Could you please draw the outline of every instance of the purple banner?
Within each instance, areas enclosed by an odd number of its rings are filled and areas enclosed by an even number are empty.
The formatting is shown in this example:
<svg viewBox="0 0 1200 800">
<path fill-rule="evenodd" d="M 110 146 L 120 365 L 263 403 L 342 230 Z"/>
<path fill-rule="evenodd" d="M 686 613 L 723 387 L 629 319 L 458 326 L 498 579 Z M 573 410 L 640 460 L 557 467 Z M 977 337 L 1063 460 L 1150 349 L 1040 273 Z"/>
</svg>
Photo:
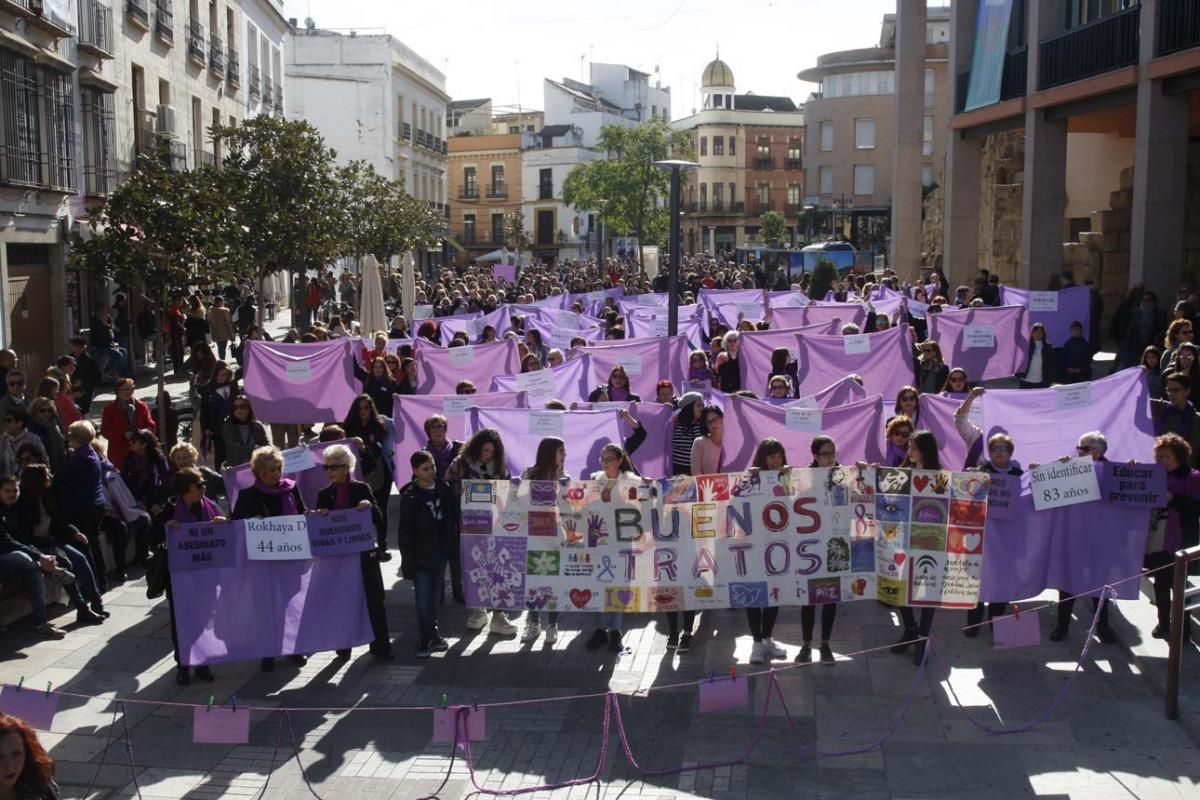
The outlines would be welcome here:
<svg viewBox="0 0 1200 800">
<path fill-rule="evenodd" d="M 801 398 L 800 402 L 803 406 L 811 403 L 812 407 L 825 409 L 845 405 L 863 400 L 867 397 L 866 389 L 851 377 L 846 377 L 811 395 Z"/>
<path fill-rule="evenodd" d="M 437 325 L 439 341 L 443 347 L 448 346 L 455 334 L 461 331 L 467 333 L 469 340 L 473 342 L 477 340 L 484 324 L 477 322 L 484 316 L 478 312 L 464 314 L 438 317 L 433 320 Z"/>
<path fill-rule="evenodd" d="M 825 409 L 821 412 L 819 422 L 802 430 L 793 423 L 789 428 L 789 411 L 748 397 L 730 396 L 725 399 L 723 469 L 733 471 L 749 468 L 758 442 L 769 436 L 779 439 L 786 446 L 789 462 L 794 466 L 807 466 L 812 460 L 810 449 L 811 441 L 818 431 L 833 437 L 838 445 L 838 459 L 841 464 L 852 464 L 860 460 L 876 464 L 883 460 L 881 438 L 877 435 L 882 425 L 881 399 L 877 396 L 840 406 Z"/>
<path fill-rule="evenodd" d="M 1024 370 L 1027 360 L 1029 341 L 1028 313 L 1023 306 L 1002 306 L 998 307 L 970 308 L 933 315 L 929 320 L 929 338 L 939 343 L 945 363 L 950 367 L 965 369 L 971 380 L 987 380 L 1012 376 Z"/>
<path fill-rule="evenodd" d="M 244 550 L 234 549 L 232 524 L 195 523 L 166 528 L 166 538 L 169 569 L 172 574 L 199 569 L 236 567 L 244 557 Z"/>
<path fill-rule="evenodd" d="M 800 350 L 798 335 L 803 334 L 831 335 L 840 333 L 833 324 L 828 323 L 811 326 L 799 327 L 775 327 L 762 331 L 748 331 L 740 333 L 738 339 L 738 364 L 743 388 L 755 392 L 761 396 L 766 394 L 768 377 L 771 371 L 771 357 L 774 349 L 785 346 L 791 353 L 793 361 L 798 359 Z"/>
<path fill-rule="evenodd" d="M 1105 501 L 1122 507 L 1150 509 L 1155 508 L 1166 508 L 1168 500 L 1167 481 L 1166 471 L 1161 465 L 1150 463 L 1136 463 L 1132 464 L 1109 461 L 1098 465 L 1098 476 L 1100 488 Z"/>
<path fill-rule="evenodd" d="M 772 324 L 776 327 L 795 327 L 837 323 L 837 333 L 840 333 L 841 326 L 850 323 L 857 324 L 861 331 L 866 323 L 867 309 L 860 303 L 826 303 L 822 302 L 803 307 L 777 308 L 773 313 Z"/>
<path fill-rule="evenodd" d="M 471 408 L 469 412 L 474 429 L 489 427 L 498 430 L 505 445 L 506 462 L 512 476 L 519 476 L 521 471 L 535 463 L 537 447 L 542 438 L 555 435 L 566 443 L 565 471 L 575 478 L 590 478 L 591 473 L 601 469 L 600 453 L 604 445 L 610 442 L 619 444 L 623 441 L 621 421 L 618 410 L 590 411 L 567 411 L 563 412 L 519 409 Z"/>
<path fill-rule="evenodd" d="M 394 395 L 395 458 L 397 486 L 402 486 L 409 481 L 411 474 L 409 466 L 411 454 L 425 447 L 428 440 L 424 427 L 425 421 L 434 414 L 441 414 L 447 418 L 447 438 L 453 441 L 465 441 L 476 430 L 470 427 L 470 417 L 466 410 L 473 406 L 500 408 L 518 408 L 527 407 L 526 397 L 522 392 L 501 392 L 479 393 L 472 395 Z"/>
<path fill-rule="evenodd" d="M 589 366 L 587 357 L 577 355 L 557 367 L 541 370 L 534 373 L 499 375 L 494 376 L 491 381 L 492 392 L 526 392 L 528 406 L 541 408 L 548 399 L 559 399 L 566 403 L 585 401 L 590 391 L 589 385 Z"/>
<path fill-rule="evenodd" d="M 357 339 L 344 338 L 327 342 L 304 344 L 289 344 L 250 340 L 246 342 L 244 390 L 252 402 L 256 418 L 263 422 L 286 424 L 307 424 L 319 422 L 334 422 L 343 419 L 360 390 L 360 385 L 354 375 L 353 364 L 362 353 L 356 350 Z"/>
<path fill-rule="evenodd" d="M 516 264 L 493 263 L 492 268 L 493 280 L 498 281 L 502 280 L 511 285 L 515 283 L 516 271 Z"/>
<path fill-rule="evenodd" d="M 682 336 L 644 340 L 618 342 L 579 349 L 588 357 L 589 375 L 589 390 L 603 384 L 607 384 L 611 370 L 618 365 L 624 366 L 629 378 L 631 390 L 645 400 L 654 400 L 657 381 L 664 379 L 671 380 L 676 387 L 682 386 L 686 378 L 689 352 L 687 340 Z"/>
<path fill-rule="evenodd" d="M 648 314 L 643 312 L 628 314 L 625 318 L 626 340 L 666 337 L 669 333 L 667 309 L 659 309 L 654 313 Z M 686 317 L 681 314 L 677 321 L 677 335 L 684 337 L 691 349 L 702 349 L 704 344 L 704 329 L 700 315 Z"/>
<path fill-rule="evenodd" d="M 519 357 L 516 341 L 511 339 L 498 342 L 457 348 L 443 348 L 418 341 L 416 352 L 418 383 L 418 394 L 453 394 L 458 383 L 465 379 L 473 381 L 477 387 L 486 386 L 495 374 L 513 373 L 519 370 Z"/>
<path fill-rule="evenodd" d="M 296 481 L 307 508 L 315 508 L 317 493 L 329 484 L 325 471 L 321 468 L 323 451 L 332 444 L 344 444 L 357 454 L 357 445 L 354 440 L 347 439 L 332 442 L 314 443 L 303 445 L 295 451 L 306 450 L 311 454 L 311 467 L 300 471 L 288 470 L 286 460 L 284 476 Z M 248 463 L 225 469 L 222 473 L 230 508 L 235 506 L 238 493 L 244 488 L 251 486 L 256 481 Z M 361 465 L 357 462 L 353 475 L 355 480 L 361 479 Z"/>
<path fill-rule="evenodd" d="M 347 509 L 332 511 L 327 515 L 316 514 L 308 516 L 308 531 L 312 557 L 336 556 L 354 554 L 375 549 L 377 545 L 374 522 L 370 510 Z"/>
<path fill-rule="evenodd" d="M 571 341 L 576 338 L 583 338 L 588 345 L 602 343 L 605 339 L 605 332 L 602 328 L 594 327 L 564 327 L 554 323 L 546 316 L 530 316 L 526 321 L 526 330 L 535 329 L 541 334 L 543 343 L 549 348 L 561 350 L 564 354 L 571 349 Z"/>
<path fill-rule="evenodd" d="M 359 554 L 281 561 L 252 561 L 244 558 L 245 536 L 242 524 L 231 524 L 231 547 L 240 554 L 238 566 L 172 572 L 173 612 L 177 628 L 181 663 L 194 666 L 336 650 L 369 643 L 373 637 L 367 613 Z"/>
<path fill-rule="evenodd" d="M 669 293 L 649 293 L 634 295 L 625 295 L 618 302 L 618 310 L 623 314 L 628 314 L 636 310 L 643 309 L 666 308 L 669 304 Z M 682 309 L 692 306 L 680 306 L 680 311 L 682 316 Z"/>
<path fill-rule="evenodd" d="M 921 394 L 918 399 L 919 407 L 918 419 L 914 421 L 917 428 L 932 431 L 938 443 L 941 462 L 947 468 L 955 470 L 977 465 L 965 463 L 968 453 L 968 448 L 957 431 L 954 422 L 954 414 L 962 402 L 962 397 L 951 397 L 934 394 Z M 989 390 L 985 396 L 977 399 L 973 404 L 981 406 L 996 393 L 1002 390 Z M 887 402 L 883 419 L 889 418 L 894 415 L 894 403 Z M 1026 459 L 1019 441 L 1015 455 L 1024 463 Z M 884 432 L 880 430 L 880 436 L 884 437 Z"/>
<path fill-rule="evenodd" d="M 800 337 L 799 379 L 801 396 L 815 392 L 850 374 L 861 375 L 868 394 L 879 394 L 888 399 L 894 399 L 901 387 L 912 383 L 912 332 L 907 326 L 899 326 L 885 331 L 853 337 L 809 335 Z"/>
<path fill-rule="evenodd" d="M 1016 455 L 1022 463 L 1045 463 L 1062 456 L 1075 454 L 1079 436 L 1090 431 L 1102 431 L 1108 439 L 1107 458 L 1111 461 L 1148 461 L 1152 455 L 1154 428 L 1149 409 L 1148 392 L 1144 370 L 1135 367 L 1095 381 L 1058 388 L 1030 390 L 988 390 L 983 399 L 983 429 L 986 435 L 1000 431 L 1008 432 L 1016 443 Z"/>
<path fill-rule="evenodd" d="M 1070 337 L 1070 324 L 1076 321 L 1082 323 L 1084 339 L 1089 336 L 1091 295 L 1088 286 L 1071 287 L 1054 292 L 1033 292 L 1015 287 L 1001 286 L 1000 291 L 1000 302 L 1005 305 L 1021 305 L 1029 310 L 1029 325 L 1040 322 L 1046 327 L 1048 341 L 1054 346 L 1061 347 Z"/>
</svg>

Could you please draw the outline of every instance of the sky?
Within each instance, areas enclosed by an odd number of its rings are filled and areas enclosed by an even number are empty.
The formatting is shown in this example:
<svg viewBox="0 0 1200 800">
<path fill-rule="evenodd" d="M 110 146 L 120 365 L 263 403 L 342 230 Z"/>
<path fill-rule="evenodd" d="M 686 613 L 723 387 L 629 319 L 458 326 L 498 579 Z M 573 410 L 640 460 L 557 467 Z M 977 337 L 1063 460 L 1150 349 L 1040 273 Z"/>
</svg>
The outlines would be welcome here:
<svg viewBox="0 0 1200 800">
<path fill-rule="evenodd" d="M 447 90 L 453 99 L 491 97 L 495 105 L 542 109 L 543 79 L 586 78 L 588 62 L 623 63 L 654 75 L 672 90 L 673 117 L 683 117 L 700 105 L 699 82 L 702 70 L 718 51 L 734 73 L 738 92 L 787 96 L 801 103 L 816 86 L 797 80 L 796 72 L 815 64 L 817 56 L 827 52 L 873 46 L 879 41 L 881 16 L 896 9 L 893 0 L 608 0 L 602 3 L 561 0 L 556 4 L 495 0 L 285 0 L 285 15 L 301 21 L 311 16 L 319 28 L 391 33 L 447 75 Z"/>
</svg>

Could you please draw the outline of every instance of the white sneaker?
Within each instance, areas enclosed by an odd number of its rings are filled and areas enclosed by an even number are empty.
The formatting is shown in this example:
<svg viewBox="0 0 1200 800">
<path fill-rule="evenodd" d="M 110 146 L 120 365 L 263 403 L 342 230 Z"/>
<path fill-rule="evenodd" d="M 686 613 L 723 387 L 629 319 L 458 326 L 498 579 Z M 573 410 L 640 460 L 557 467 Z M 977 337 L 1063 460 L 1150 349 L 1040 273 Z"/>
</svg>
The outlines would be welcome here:
<svg viewBox="0 0 1200 800">
<path fill-rule="evenodd" d="M 548 624 L 545 629 L 545 642 L 552 645 L 556 643 L 558 636 L 557 624 Z"/>
<path fill-rule="evenodd" d="M 538 623 L 534 622 L 530 622 L 525 625 L 520 638 L 521 643 L 533 643 L 539 636 L 541 631 Z"/>
<path fill-rule="evenodd" d="M 773 641 L 773 638 L 767 637 L 762 642 L 769 657 L 773 659 L 782 659 L 786 658 L 786 650 Z"/>
<path fill-rule="evenodd" d="M 759 641 L 753 643 L 750 659 L 750 664 L 764 664 L 768 659 L 768 654 L 765 642 Z"/>
<path fill-rule="evenodd" d="M 468 614 L 466 621 L 465 626 L 468 631 L 480 631 L 488 624 L 488 612 L 484 609 L 471 609 Z"/>
<path fill-rule="evenodd" d="M 517 632 L 516 626 L 509 621 L 502 612 L 496 611 L 492 615 L 489 631 L 492 634 L 503 636 L 514 636 Z"/>
</svg>

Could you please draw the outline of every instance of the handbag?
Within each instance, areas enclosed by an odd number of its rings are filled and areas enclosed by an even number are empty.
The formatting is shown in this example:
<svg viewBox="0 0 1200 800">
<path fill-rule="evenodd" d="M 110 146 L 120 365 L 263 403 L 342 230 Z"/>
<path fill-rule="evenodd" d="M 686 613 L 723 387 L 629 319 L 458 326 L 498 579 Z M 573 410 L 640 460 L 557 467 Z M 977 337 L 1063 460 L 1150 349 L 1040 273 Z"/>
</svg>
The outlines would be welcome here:
<svg viewBox="0 0 1200 800">
<path fill-rule="evenodd" d="M 1149 531 L 1146 542 L 1145 553 L 1150 554 L 1162 552 L 1165 548 L 1165 539 L 1167 528 L 1168 513 L 1167 509 L 1153 509 L 1150 513 L 1150 522 Z"/>
<path fill-rule="evenodd" d="M 146 592 L 147 599 L 156 599 L 164 594 L 168 580 L 168 566 L 166 549 L 162 547 L 152 549 L 145 566 L 145 575 L 147 587 Z"/>
</svg>

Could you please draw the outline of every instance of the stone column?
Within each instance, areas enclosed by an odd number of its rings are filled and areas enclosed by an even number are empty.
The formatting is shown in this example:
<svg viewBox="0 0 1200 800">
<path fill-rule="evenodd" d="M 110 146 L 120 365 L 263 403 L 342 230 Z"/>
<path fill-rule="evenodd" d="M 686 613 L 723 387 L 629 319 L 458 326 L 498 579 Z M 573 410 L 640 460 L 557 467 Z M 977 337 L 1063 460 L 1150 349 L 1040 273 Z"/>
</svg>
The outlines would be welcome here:
<svg viewBox="0 0 1200 800">
<path fill-rule="evenodd" d="M 1162 305 L 1169 306 L 1181 277 L 1184 245 L 1189 123 L 1189 106 L 1187 93 L 1168 95 L 1163 93 L 1163 81 L 1148 79 L 1143 69 L 1137 88 L 1136 130 L 1131 218 L 1129 286 L 1141 284 L 1156 291 Z M 1155 31 L 1162 4 L 1159 0 L 1143 0 L 1141 13 L 1142 31 Z M 1147 65 L 1154 55 L 1155 36 L 1142 36 L 1140 43 L 1140 62 Z"/>
<path fill-rule="evenodd" d="M 1045 290 L 1051 275 L 1062 271 L 1062 251 L 1066 193 L 1067 120 L 1048 120 L 1043 110 L 1030 107 L 1025 114 L 1025 150 L 1021 240 L 1018 274 L 1021 285 L 1034 290 Z M 1065 0 L 1029 0 L 1027 10 L 1028 55 L 1027 84 L 1031 95 L 1039 89 L 1040 53 L 1039 43 L 1046 38 L 1060 32 L 1065 24 Z"/>
<path fill-rule="evenodd" d="M 944 172 L 941 179 L 944 189 L 943 270 L 951 285 L 969 284 L 979 266 L 979 215 L 980 211 L 982 138 L 965 138 L 960 131 L 950 130 L 948 134 Z M 951 108 L 956 113 L 957 75 L 971 68 L 974 45 L 974 36 L 979 0 L 960 0 L 951 5 L 951 33 L 949 47 L 948 91 L 951 95 Z"/>
<path fill-rule="evenodd" d="M 895 123 L 894 127 L 891 211 L 891 266 L 901 278 L 916 280 L 920 274 L 920 259 L 922 192 L 921 171 L 923 162 L 922 151 L 926 22 L 926 0 L 897 0 L 895 63 Z"/>
</svg>

